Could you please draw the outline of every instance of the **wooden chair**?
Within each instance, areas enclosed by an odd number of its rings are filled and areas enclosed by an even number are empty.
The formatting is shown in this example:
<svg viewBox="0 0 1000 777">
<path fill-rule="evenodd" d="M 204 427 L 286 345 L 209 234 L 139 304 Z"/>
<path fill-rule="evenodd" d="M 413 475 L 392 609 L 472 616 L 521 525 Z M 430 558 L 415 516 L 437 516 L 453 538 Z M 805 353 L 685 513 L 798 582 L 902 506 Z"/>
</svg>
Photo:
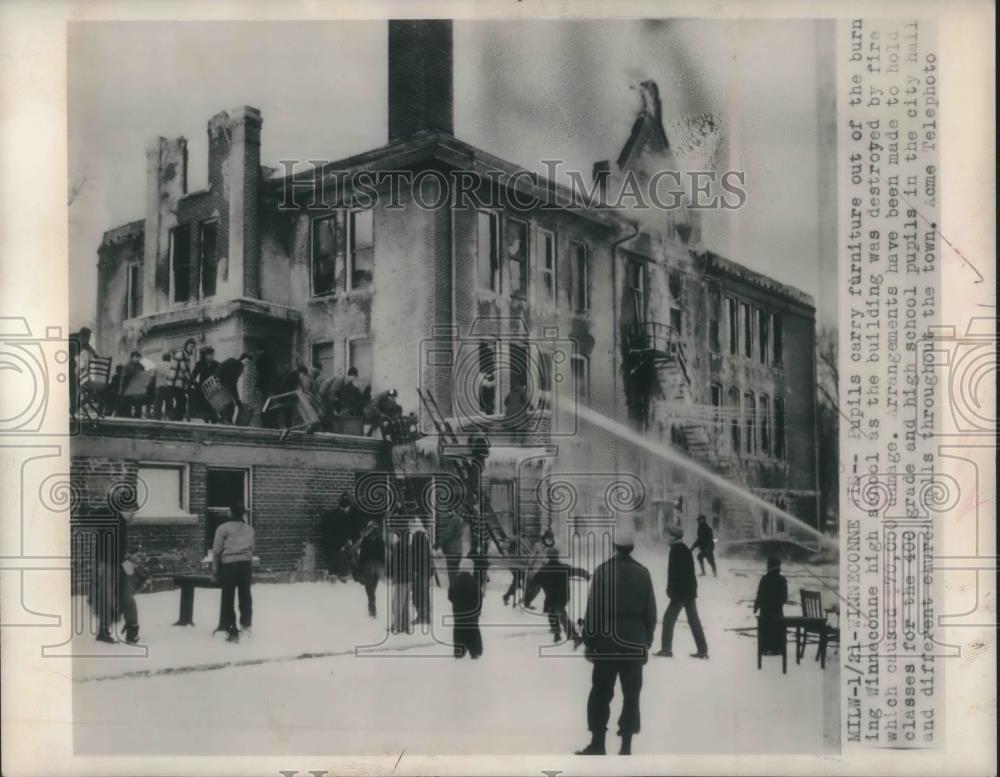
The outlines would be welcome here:
<svg viewBox="0 0 1000 777">
<path fill-rule="evenodd" d="M 821 661 L 821 667 L 825 669 L 826 649 L 828 644 L 832 642 L 839 645 L 839 630 L 830 626 L 827 622 L 826 614 L 823 608 L 820 592 L 804 589 L 800 589 L 802 609 L 802 622 L 796 626 L 796 660 L 798 664 L 805 653 L 807 645 L 816 644 L 817 648 L 816 660 Z"/>
<path fill-rule="evenodd" d="M 112 357 L 91 356 L 86 374 L 80 376 L 80 414 L 90 419 L 99 419 L 104 417 L 107 413 L 105 397 L 109 385 L 112 366 Z"/>
</svg>

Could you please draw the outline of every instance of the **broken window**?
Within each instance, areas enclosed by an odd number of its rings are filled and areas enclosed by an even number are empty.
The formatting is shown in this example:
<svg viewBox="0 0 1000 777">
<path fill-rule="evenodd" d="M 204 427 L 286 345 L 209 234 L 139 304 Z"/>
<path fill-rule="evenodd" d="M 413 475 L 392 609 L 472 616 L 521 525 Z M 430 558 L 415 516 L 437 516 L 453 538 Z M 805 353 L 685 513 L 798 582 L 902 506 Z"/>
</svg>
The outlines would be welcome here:
<svg viewBox="0 0 1000 777">
<path fill-rule="evenodd" d="M 752 358 L 753 354 L 753 329 L 752 310 L 751 306 L 746 303 L 740 303 L 741 315 L 743 326 L 744 350 L 744 355 L 748 358 Z"/>
<path fill-rule="evenodd" d="M 351 289 L 363 289 L 371 287 L 373 279 L 374 253 L 373 210 L 363 210 L 350 212 L 350 275 Z"/>
<path fill-rule="evenodd" d="M 545 300 L 553 304 L 557 303 L 556 240 L 554 233 L 547 231 L 541 231 L 542 270 L 545 295 Z"/>
<path fill-rule="evenodd" d="M 573 258 L 572 273 L 572 299 L 574 312 L 588 312 L 590 303 L 589 278 L 589 260 L 587 246 L 581 243 L 573 242 L 571 248 Z"/>
<path fill-rule="evenodd" d="M 633 308 L 632 312 L 634 316 L 633 321 L 639 323 L 645 321 L 647 305 L 645 274 L 645 270 L 642 263 L 637 261 L 628 261 L 626 267 L 626 280 Z"/>
<path fill-rule="evenodd" d="M 511 295 L 527 297 L 528 279 L 528 240 L 526 224 L 512 219 L 507 219 L 505 241 L 507 255 Z"/>
<path fill-rule="evenodd" d="M 745 452 L 752 455 L 756 450 L 756 429 L 757 421 L 755 396 L 753 392 L 746 392 L 744 396 L 744 401 L 746 409 L 745 426 Z"/>
<path fill-rule="evenodd" d="M 782 327 L 782 320 L 780 315 L 773 315 L 771 328 L 772 332 L 773 352 L 773 359 L 772 363 L 776 366 L 782 366 L 782 349 L 783 345 L 782 340 L 783 336 Z"/>
<path fill-rule="evenodd" d="M 589 358 L 583 355 L 575 354 L 571 358 L 571 362 L 573 377 L 577 391 L 577 396 L 582 399 L 589 399 L 590 395 L 590 385 Z"/>
<path fill-rule="evenodd" d="M 479 284 L 480 288 L 496 292 L 500 292 L 500 274 L 498 242 L 498 219 L 497 214 L 480 210 L 477 215 L 478 254 L 477 259 Z"/>
<path fill-rule="evenodd" d="M 768 364 L 769 342 L 769 330 L 768 326 L 769 320 L 769 314 L 765 311 L 761 309 L 757 309 L 758 335 L 758 352 L 760 364 Z"/>
<path fill-rule="evenodd" d="M 143 279 L 143 266 L 139 263 L 132 263 L 127 266 L 127 303 L 126 318 L 132 318 L 142 314 L 142 309 L 143 291 L 142 287 Z"/>
<path fill-rule="evenodd" d="M 766 455 L 770 454 L 770 421 L 769 417 L 770 409 L 768 396 L 762 395 L 759 400 L 760 428 L 760 448 L 762 453 Z"/>
<path fill-rule="evenodd" d="M 785 445 L 785 426 L 784 405 L 783 398 L 775 397 L 773 401 L 774 427 L 774 454 L 776 458 L 784 459 L 786 454 Z"/>
<path fill-rule="evenodd" d="M 682 277 L 680 271 L 674 270 L 669 273 L 668 280 L 668 287 L 670 295 L 676 302 L 680 302 L 682 291 Z"/>
<path fill-rule="evenodd" d="M 670 325 L 675 331 L 677 335 L 682 335 L 682 313 L 680 309 L 676 308 L 671 308 L 669 312 L 670 320 Z"/>
<path fill-rule="evenodd" d="M 210 297 L 215 295 L 217 286 L 217 236 L 218 222 L 214 220 L 201 223 L 199 243 L 200 253 L 201 297 Z"/>
<path fill-rule="evenodd" d="M 739 352 L 739 329 L 738 304 L 736 299 L 732 297 L 726 297 L 729 338 L 729 353 L 736 356 Z"/>
<path fill-rule="evenodd" d="M 333 342 L 315 343 L 311 350 L 311 366 L 319 368 L 321 380 L 326 380 L 334 377 L 334 364 L 335 348 Z"/>
<path fill-rule="evenodd" d="M 731 449 L 734 454 L 738 454 L 741 450 L 740 403 L 740 394 L 739 389 L 735 387 L 731 387 L 729 391 L 729 395 L 728 399 L 729 403 L 728 411 L 730 420 L 731 440 Z"/>
<path fill-rule="evenodd" d="M 712 420 L 714 429 L 714 436 L 716 440 L 720 439 L 723 433 L 722 416 L 723 390 L 720 384 L 713 383 L 710 387 L 710 391 L 711 403 L 713 410 Z"/>
<path fill-rule="evenodd" d="M 171 280 L 173 288 L 173 302 L 185 302 L 190 299 L 191 285 L 191 238 L 190 229 L 186 226 L 180 226 L 171 230 L 170 235 L 171 259 Z"/>
<path fill-rule="evenodd" d="M 349 359 L 348 370 L 352 367 L 356 368 L 358 372 L 359 383 L 363 386 L 371 384 L 373 367 L 373 357 L 371 341 L 368 337 L 350 340 L 349 345 Z"/>
<path fill-rule="evenodd" d="M 332 215 L 312 220 L 312 255 L 311 259 L 312 295 L 319 295 L 332 293 L 335 289 L 337 242 L 337 225 L 335 216 Z"/>
<path fill-rule="evenodd" d="M 721 293 L 717 287 L 710 287 L 708 296 L 709 316 L 709 344 L 712 351 L 718 352 L 721 350 L 720 329 L 721 307 Z"/>
</svg>

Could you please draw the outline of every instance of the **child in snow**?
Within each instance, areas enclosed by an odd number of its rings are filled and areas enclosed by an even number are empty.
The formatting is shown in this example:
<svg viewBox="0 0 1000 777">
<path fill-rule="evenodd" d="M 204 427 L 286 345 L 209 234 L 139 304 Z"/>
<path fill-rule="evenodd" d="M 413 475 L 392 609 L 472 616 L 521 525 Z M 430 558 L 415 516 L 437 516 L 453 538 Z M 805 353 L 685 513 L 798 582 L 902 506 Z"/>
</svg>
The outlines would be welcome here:
<svg viewBox="0 0 1000 777">
<path fill-rule="evenodd" d="M 449 589 L 448 596 L 452 604 L 454 620 L 453 642 L 455 658 L 462 658 L 467 651 L 472 659 L 476 659 L 482 654 L 483 648 L 479 622 L 482 606 L 481 590 L 478 582 L 472 573 L 474 565 L 470 559 L 463 559 Z"/>
<path fill-rule="evenodd" d="M 533 587 L 542 590 L 545 595 L 543 611 L 547 613 L 554 643 L 562 640 L 561 629 L 573 640 L 574 648 L 579 646 L 581 639 L 575 625 L 568 616 L 566 609 L 570 598 L 570 577 L 577 577 L 589 580 L 590 573 L 580 567 L 573 567 L 559 560 L 558 548 L 554 546 L 547 549 L 547 560 L 533 576 Z"/>
</svg>

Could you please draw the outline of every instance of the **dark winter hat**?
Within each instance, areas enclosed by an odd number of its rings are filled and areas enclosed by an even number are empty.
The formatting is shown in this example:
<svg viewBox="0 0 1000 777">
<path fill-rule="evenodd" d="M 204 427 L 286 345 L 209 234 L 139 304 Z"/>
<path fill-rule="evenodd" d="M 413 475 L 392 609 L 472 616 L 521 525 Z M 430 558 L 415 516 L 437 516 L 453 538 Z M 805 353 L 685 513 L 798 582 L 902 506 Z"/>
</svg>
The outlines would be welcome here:
<svg viewBox="0 0 1000 777">
<path fill-rule="evenodd" d="M 89 337 L 92 333 L 91 328 L 84 326 L 79 331 L 79 336 L 84 337 Z"/>
<path fill-rule="evenodd" d="M 776 557 L 771 557 L 767 559 L 767 571 L 780 571 L 781 567 L 781 559 Z"/>
<path fill-rule="evenodd" d="M 705 515 L 698 515 L 697 517 L 697 521 L 703 523 L 707 521 L 707 519 Z"/>
<path fill-rule="evenodd" d="M 241 504 L 233 504 L 230 508 L 231 517 L 235 520 L 242 520 L 245 514 L 245 507 Z"/>
<path fill-rule="evenodd" d="M 348 369 L 347 375 L 350 376 L 356 377 L 358 376 L 358 372 L 357 368 L 353 367 L 352 367 Z"/>
</svg>

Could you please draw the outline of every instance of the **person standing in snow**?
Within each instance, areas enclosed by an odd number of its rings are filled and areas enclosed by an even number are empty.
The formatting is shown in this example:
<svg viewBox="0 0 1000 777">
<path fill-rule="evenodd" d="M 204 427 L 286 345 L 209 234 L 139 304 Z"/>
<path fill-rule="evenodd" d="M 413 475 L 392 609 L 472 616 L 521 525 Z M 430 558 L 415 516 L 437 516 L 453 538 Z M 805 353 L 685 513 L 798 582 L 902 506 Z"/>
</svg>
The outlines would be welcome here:
<svg viewBox="0 0 1000 777">
<path fill-rule="evenodd" d="M 690 656 L 701 659 L 708 659 L 707 644 L 696 606 L 697 582 L 694 565 L 694 559 L 690 549 L 682 542 L 683 530 L 678 526 L 670 526 L 668 530 L 670 549 L 668 558 L 667 589 L 669 604 L 664 614 L 661 636 L 661 650 L 655 654 L 662 657 L 672 657 L 672 643 L 674 626 L 681 610 L 684 610 L 695 641 L 697 652 Z"/>
<path fill-rule="evenodd" d="M 372 619 L 377 617 L 376 594 L 378 584 L 385 571 L 385 544 L 378 523 L 372 519 L 368 524 L 361 537 L 356 544 L 360 582 L 365 586 L 369 615 Z"/>
<path fill-rule="evenodd" d="M 412 599 L 416 615 L 413 623 L 430 624 L 432 562 L 430 542 L 426 531 L 421 520 L 416 517 L 412 517 L 409 527 L 410 547 L 410 557 L 412 565 Z"/>
<path fill-rule="evenodd" d="M 339 579 L 344 583 L 349 573 L 349 565 L 345 547 L 355 538 L 352 537 L 353 511 L 348 493 L 342 492 L 337 508 L 324 514 L 321 520 L 321 542 L 327 562 L 328 573 L 333 580 Z"/>
<path fill-rule="evenodd" d="M 251 593 L 253 552 L 255 538 L 254 531 L 245 521 L 245 511 L 242 505 L 233 505 L 230 509 L 230 519 L 217 527 L 213 544 L 213 565 L 215 576 L 220 582 L 222 602 L 220 626 L 228 632 L 227 641 L 237 643 L 240 638 L 240 631 L 237 627 L 234 606 L 234 594 L 238 593 L 241 628 L 250 636 L 252 626 L 252 597 Z"/>
<path fill-rule="evenodd" d="M 554 546 L 547 549 L 547 560 L 533 576 L 533 585 L 543 591 L 545 595 L 543 610 L 547 614 L 554 642 L 559 643 L 562 638 L 562 630 L 574 642 L 574 650 L 582 641 L 575 626 L 566 612 L 570 597 L 570 577 L 576 577 L 589 580 L 591 575 L 584 569 L 571 566 L 559 560 L 558 548 Z"/>
<path fill-rule="evenodd" d="M 767 571 L 759 583 L 753 609 L 755 613 L 759 613 L 759 636 L 764 654 L 774 655 L 783 653 L 786 636 L 785 628 L 781 620 L 784 616 L 783 608 L 788 598 L 788 589 L 787 580 L 781 575 L 781 560 L 773 557 L 767 560 Z"/>
<path fill-rule="evenodd" d="M 642 674 L 653 639 L 657 618 L 657 610 L 654 591 L 649 571 L 631 557 L 635 539 L 625 523 L 613 538 L 615 554 L 596 569 L 592 577 L 582 635 L 587 657 L 593 664 L 592 686 L 587 705 L 588 726 L 592 737 L 589 745 L 576 753 L 580 755 L 604 755 L 606 732 L 616 680 L 621 683 L 623 699 L 622 711 L 618 721 L 618 732 L 621 739 L 620 755 L 630 755 L 633 735 L 640 731 L 639 697 L 642 685 Z"/>
<path fill-rule="evenodd" d="M 714 555 L 715 543 L 713 530 L 708 524 L 705 515 L 699 515 L 697 518 L 697 532 L 696 541 L 691 547 L 692 552 L 697 549 L 699 550 L 697 558 L 700 568 L 700 573 L 703 577 L 706 574 L 704 561 L 707 559 L 712 570 L 714 577 L 717 577 L 717 570 Z"/>
<path fill-rule="evenodd" d="M 390 533 L 387 566 L 387 575 L 390 587 L 390 632 L 394 634 L 399 633 L 412 633 L 412 626 L 409 610 L 410 598 L 411 572 L 409 539 L 405 530 L 395 530 Z"/>
<path fill-rule="evenodd" d="M 473 562 L 469 559 L 463 559 L 460 563 L 458 571 L 449 588 L 448 596 L 452 605 L 454 622 L 453 637 L 455 658 L 460 659 L 468 652 L 471 659 L 478 659 L 483 651 L 483 646 L 479 623 L 482 606 L 482 598 L 480 586 L 473 574 Z"/>
</svg>

